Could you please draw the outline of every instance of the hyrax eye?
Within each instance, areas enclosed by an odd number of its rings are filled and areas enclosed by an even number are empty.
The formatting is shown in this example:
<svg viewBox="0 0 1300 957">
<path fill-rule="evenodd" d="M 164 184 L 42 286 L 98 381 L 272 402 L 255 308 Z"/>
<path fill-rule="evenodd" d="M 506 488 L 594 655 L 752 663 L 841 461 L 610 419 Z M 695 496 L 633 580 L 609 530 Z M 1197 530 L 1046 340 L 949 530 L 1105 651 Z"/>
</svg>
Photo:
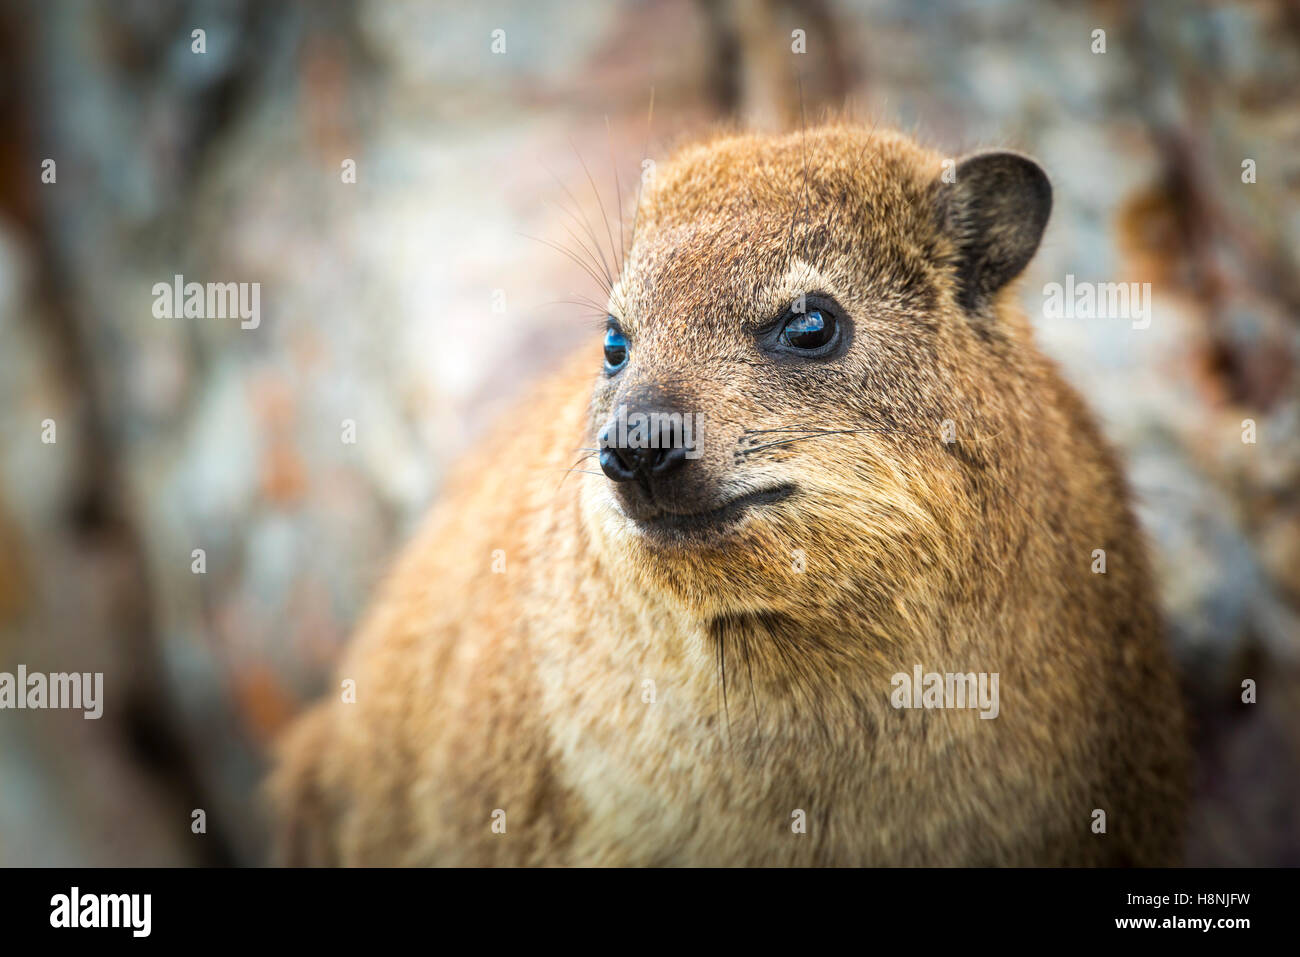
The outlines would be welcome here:
<svg viewBox="0 0 1300 957">
<path fill-rule="evenodd" d="M 604 339 L 604 354 L 605 370 L 607 374 L 612 375 L 619 371 L 626 365 L 628 358 L 628 342 L 624 334 L 613 325 L 606 329 Z"/>
<path fill-rule="evenodd" d="M 814 308 L 802 313 L 796 313 L 787 320 L 780 334 L 781 341 L 794 349 L 811 351 L 824 347 L 835 337 L 836 323 L 834 317 L 822 309 Z"/>
</svg>

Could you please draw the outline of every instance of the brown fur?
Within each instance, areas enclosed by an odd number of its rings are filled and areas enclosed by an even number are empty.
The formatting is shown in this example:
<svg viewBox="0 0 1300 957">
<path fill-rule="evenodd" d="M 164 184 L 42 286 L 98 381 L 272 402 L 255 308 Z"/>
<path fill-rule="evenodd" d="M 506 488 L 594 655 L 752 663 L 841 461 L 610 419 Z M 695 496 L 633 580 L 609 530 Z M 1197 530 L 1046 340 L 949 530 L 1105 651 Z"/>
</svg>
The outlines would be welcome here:
<svg viewBox="0 0 1300 957">
<path fill-rule="evenodd" d="M 1008 199 L 940 184 L 942 158 L 899 135 L 836 125 L 782 138 L 729 137 L 685 150 L 663 168 L 639 205 L 634 243 L 609 303 L 632 343 L 628 370 L 606 378 L 595 342 L 466 461 L 387 583 L 338 673 L 357 682 L 357 703 L 320 703 L 286 739 L 272 787 L 283 821 L 282 859 L 309 864 L 1166 864 L 1180 858 L 1186 755 L 1180 703 L 1142 542 L 1119 468 L 1082 403 L 1038 352 L 1005 284 L 1024 263 L 1012 255 L 997 282 L 962 286 L 979 235 L 1031 254 L 1039 233 L 1017 246 L 1015 209 L 980 224 L 977 204 Z M 566 473 L 620 400 L 651 385 L 706 414 L 704 456 L 689 467 L 731 493 L 790 481 L 794 497 L 753 511 L 732 538 L 697 547 L 654 547 L 632 531 L 593 459 Z M 814 288 L 834 296 L 853 320 L 849 351 L 834 362 L 775 362 L 756 353 L 750 331 Z M 970 710 L 894 710 L 890 678 L 919 664 L 927 671 L 1000 673 L 1001 715 L 989 721 Z M 889 430 L 827 435 L 752 452 L 771 438 L 746 429 Z M 1106 574 L 1091 572 L 1094 548 L 1106 549 Z M 1107 834 L 1092 833 L 1095 808 L 1107 812 Z M 493 810 L 506 811 L 506 834 L 492 832 Z M 806 812 L 807 834 L 791 831 L 794 811 Z M 939 441 L 943 420 L 953 421 L 957 442 Z M 505 551 L 505 572 L 492 572 L 493 550 Z"/>
</svg>

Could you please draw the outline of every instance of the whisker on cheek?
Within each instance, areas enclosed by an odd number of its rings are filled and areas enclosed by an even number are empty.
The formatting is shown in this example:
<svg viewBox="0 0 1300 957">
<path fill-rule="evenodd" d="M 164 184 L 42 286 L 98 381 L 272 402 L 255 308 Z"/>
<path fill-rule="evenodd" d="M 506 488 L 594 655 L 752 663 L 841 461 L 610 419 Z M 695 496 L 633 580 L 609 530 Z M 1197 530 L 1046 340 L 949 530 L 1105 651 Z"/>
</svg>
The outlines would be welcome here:
<svg viewBox="0 0 1300 957">
<path fill-rule="evenodd" d="M 925 434 L 912 430 L 885 428 L 873 428 L 869 429 L 851 429 L 814 431 L 810 430 L 753 430 L 746 434 L 756 434 L 790 432 L 808 433 L 739 450 L 736 455 L 747 455 L 768 449 L 810 439 L 821 438 L 835 435 L 856 434 L 900 434 L 920 436 Z"/>
</svg>

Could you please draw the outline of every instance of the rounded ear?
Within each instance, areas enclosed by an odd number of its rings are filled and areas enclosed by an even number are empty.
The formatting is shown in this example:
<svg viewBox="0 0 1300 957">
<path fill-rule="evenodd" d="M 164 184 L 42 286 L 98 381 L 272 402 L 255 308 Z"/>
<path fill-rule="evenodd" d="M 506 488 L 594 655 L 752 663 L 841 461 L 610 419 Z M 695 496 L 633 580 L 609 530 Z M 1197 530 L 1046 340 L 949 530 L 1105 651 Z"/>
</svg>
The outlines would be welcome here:
<svg viewBox="0 0 1300 957">
<path fill-rule="evenodd" d="M 1051 184 L 1042 168 L 1030 158 L 1006 150 L 977 153 L 960 161 L 955 168 L 955 183 L 939 182 L 942 223 L 957 249 L 955 265 L 959 304 L 971 314 L 983 313 L 989 306 L 996 293 L 1022 271 L 1037 250 L 1051 210 L 1052 196 Z"/>
</svg>

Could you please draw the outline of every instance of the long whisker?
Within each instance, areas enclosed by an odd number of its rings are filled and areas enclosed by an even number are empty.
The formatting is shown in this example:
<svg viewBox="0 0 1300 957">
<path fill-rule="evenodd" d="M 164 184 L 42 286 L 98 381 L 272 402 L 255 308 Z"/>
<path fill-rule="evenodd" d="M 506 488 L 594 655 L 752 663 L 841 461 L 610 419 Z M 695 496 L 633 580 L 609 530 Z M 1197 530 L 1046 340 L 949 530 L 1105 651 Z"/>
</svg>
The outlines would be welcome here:
<svg viewBox="0 0 1300 957">
<path fill-rule="evenodd" d="M 614 241 L 606 209 L 589 169 L 584 159 L 570 139 L 570 144 L 579 160 L 594 195 L 604 223 L 612 256 L 614 253 Z"/>
<path fill-rule="evenodd" d="M 579 457 L 570 468 L 564 470 L 564 472 L 556 486 L 555 491 L 557 494 L 570 473 L 577 472 L 582 472 L 586 474 L 601 475 L 604 473 L 581 469 L 577 467 L 586 460 L 590 458 L 593 452 L 584 450 L 584 454 Z"/>
<path fill-rule="evenodd" d="M 803 180 L 803 216 L 805 224 L 809 224 L 810 203 L 808 177 L 806 117 L 802 84 L 802 75 L 797 73 L 797 80 L 800 110 L 801 134 L 801 145 Z M 805 259 L 807 251 L 805 247 Z"/>
<path fill-rule="evenodd" d="M 524 233 L 517 233 L 519 235 L 547 246 L 567 257 L 576 265 L 583 269 L 589 276 L 609 294 L 612 290 L 605 280 L 586 263 L 570 250 L 554 242 Z"/>
<path fill-rule="evenodd" d="M 774 429 L 772 430 L 754 430 L 742 434 L 750 434 L 754 435 L 767 434 L 798 433 L 812 436 L 815 435 L 823 435 L 828 433 L 828 430 L 818 429 Z"/>
<path fill-rule="evenodd" d="M 584 301 L 564 299 L 560 300 L 552 300 L 542 304 L 544 306 L 554 306 L 565 305 L 582 307 L 585 311 L 580 314 L 588 319 L 597 320 L 603 324 L 608 318 L 608 310 L 589 301 Z"/>
<path fill-rule="evenodd" d="M 737 454 L 746 455 L 767 449 L 809 439 L 842 434 L 879 433 L 893 433 L 915 435 L 925 435 L 911 430 L 884 428 L 875 428 L 873 429 L 859 429 L 827 430 L 794 437 L 739 450 Z"/>
<path fill-rule="evenodd" d="M 575 196 L 554 171 L 544 166 L 560 188 L 580 213 L 582 210 L 582 206 Z M 596 249 L 601 250 L 599 239 L 584 212 L 581 222 Z M 614 278 L 609 266 L 601 252 L 600 258 L 602 269 L 606 275 L 606 288 L 612 290 Z M 569 145 L 573 145 L 571 140 Z M 574 149 L 576 155 L 576 147 Z"/>
<path fill-rule="evenodd" d="M 758 739 L 758 749 L 761 755 L 764 745 L 762 731 L 761 712 L 756 694 L 753 672 L 750 657 L 749 644 L 746 638 L 742 635 L 740 641 L 741 649 L 747 674 L 750 692 L 751 705 L 755 729 Z"/>
<path fill-rule="evenodd" d="M 806 118 L 803 107 L 802 78 L 801 74 L 795 73 L 799 90 L 801 131 L 801 158 L 803 178 L 803 202 L 794 207 L 784 246 L 785 260 L 789 261 L 792 255 L 792 251 L 796 244 L 795 235 L 795 228 L 801 219 L 806 223 L 808 211 L 808 189 L 806 135 Z"/>
<path fill-rule="evenodd" d="M 929 432 L 888 427 L 883 427 L 864 429 L 841 429 L 835 430 L 800 428 L 790 428 L 764 429 L 756 430 L 752 429 L 742 430 L 742 435 L 757 435 L 795 433 L 796 437 L 788 441 L 796 441 L 803 438 L 814 438 L 829 435 L 867 433 L 883 433 L 906 434 L 921 437 L 931 436 Z M 964 437 L 961 441 L 971 443 L 983 443 L 993 441 L 1000 437 L 1004 432 L 999 432 L 992 435 L 975 437 L 971 436 Z M 785 443 L 778 442 L 760 446 L 756 446 L 746 451 L 754 451 Z"/>
<path fill-rule="evenodd" d="M 607 313 L 606 303 L 602 303 L 585 296 L 580 293 L 570 293 L 577 298 L 569 300 L 555 300 L 555 302 L 565 302 L 588 306 L 599 310 L 603 315 Z"/>
<path fill-rule="evenodd" d="M 600 271 L 606 275 L 606 288 L 611 288 L 613 280 L 609 273 L 605 264 L 577 233 L 566 223 L 561 223 L 566 231 L 588 258 L 593 268 Z M 564 213 L 580 225 L 582 224 L 571 211 L 557 203 L 552 202 L 551 206 Z"/>
<path fill-rule="evenodd" d="M 784 445 L 807 439 L 839 434 L 870 433 L 894 433 L 935 438 L 931 434 L 912 430 L 884 428 L 872 429 L 830 430 L 796 435 L 795 437 L 747 449 L 740 450 L 740 454 L 747 454 L 776 446 Z M 989 469 L 981 467 L 979 474 L 984 478 L 988 479 L 1003 492 L 1030 521 L 1050 538 L 1059 538 L 1059 534 L 1039 520 L 1030 509 L 1023 504 L 1006 483 Z M 996 439 L 1002 432 L 990 436 L 962 440 L 984 442 Z M 750 434 L 787 431 L 779 429 L 771 430 L 745 430 Z M 793 429 L 789 431 L 803 432 L 803 430 Z"/>
<path fill-rule="evenodd" d="M 727 692 L 725 652 L 726 630 L 720 633 L 717 641 L 721 696 L 722 700 L 728 746 L 730 748 L 732 741 L 731 725 Z"/>
<path fill-rule="evenodd" d="M 616 188 L 616 200 L 617 204 L 616 211 L 618 216 L 620 253 L 619 262 L 619 275 L 622 275 L 626 253 L 624 230 L 624 224 L 623 203 L 621 193 L 621 185 L 612 145 L 612 137 L 608 114 L 605 118 L 607 136 L 607 144 L 609 149 L 611 166 Z"/>
<path fill-rule="evenodd" d="M 635 246 L 644 178 L 644 174 L 639 174 L 638 179 L 636 206 L 631 232 L 631 248 Z M 655 89 L 652 85 L 650 92 L 650 99 L 647 119 L 646 134 L 641 153 L 642 162 L 646 159 L 653 115 Z"/>
</svg>

